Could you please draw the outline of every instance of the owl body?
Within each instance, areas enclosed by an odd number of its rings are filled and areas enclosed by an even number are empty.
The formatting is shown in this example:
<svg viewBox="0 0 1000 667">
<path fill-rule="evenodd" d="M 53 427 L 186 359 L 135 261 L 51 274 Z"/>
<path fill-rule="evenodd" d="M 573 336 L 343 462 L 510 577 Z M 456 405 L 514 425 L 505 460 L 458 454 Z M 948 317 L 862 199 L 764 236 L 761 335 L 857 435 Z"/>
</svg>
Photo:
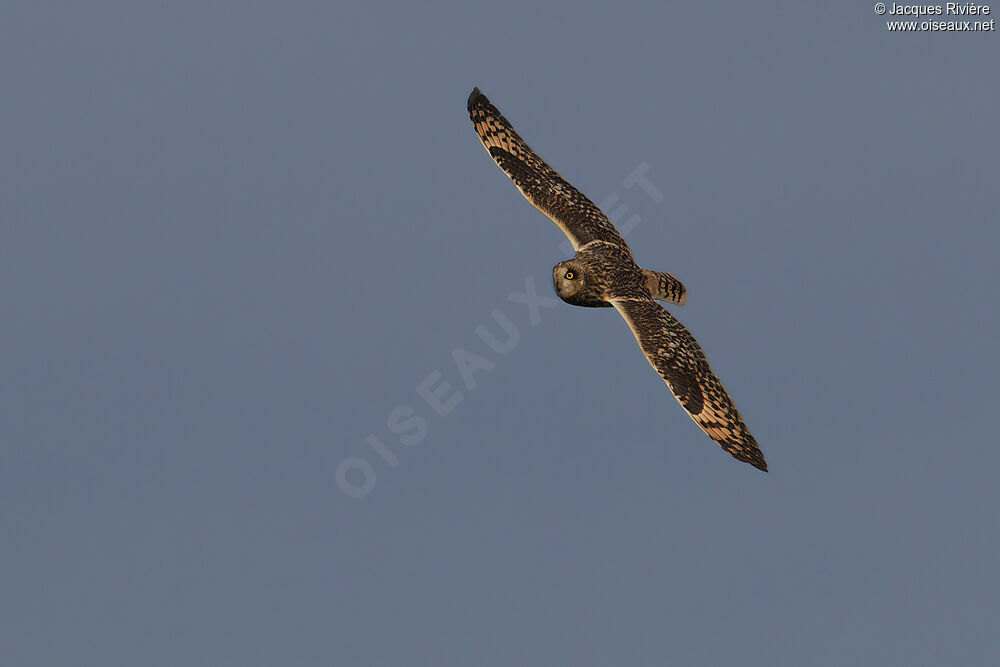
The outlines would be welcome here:
<svg viewBox="0 0 1000 667">
<path fill-rule="evenodd" d="M 650 297 L 646 284 L 646 277 L 642 269 L 636 265 L 627 249 L 599 241 L 586 244 L 578 251 L 573 258 L 559 263 L 553 268 L 553 280 L 556 293 L 565 303 L 585 307 L 611 307 L 613 299 Z"/>
</svg>

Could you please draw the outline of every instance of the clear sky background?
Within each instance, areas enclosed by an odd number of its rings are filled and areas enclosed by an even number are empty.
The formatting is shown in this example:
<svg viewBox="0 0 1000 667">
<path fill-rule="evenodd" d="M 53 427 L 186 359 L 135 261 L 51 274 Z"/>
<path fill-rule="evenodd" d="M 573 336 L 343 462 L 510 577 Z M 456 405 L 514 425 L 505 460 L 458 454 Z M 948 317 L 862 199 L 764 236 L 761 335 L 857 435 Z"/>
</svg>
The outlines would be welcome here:
<svg viewBox="0 0 1000 667">
<path fill-rule="evenodd" d="M 0 34 L 0 349 L 0 663 L 14 667 L 65 665 L 996 665 L 998 660 L 997 359 L 999 36 L 993 33 L 890 33 L 871 3 L 413 3 L 353 5 L 320 2 L 14 3 L 6 3 Z M 530 283 L 551 300 L 551 266 L 566 257 L 558 229 L 526 203 L 480 147 L 464 109 L 472 86 L 481 87 L 540 154 L 591 198 L 619 208 L 638 262 L 682 278 L 689 304 L 672 310 L 697 336 L 768 457 L 769 475 L 733 460 L 696 428 L 646 362 L 617 312 L 559 305 L 531 311 L 508 296 Z M 475 332 L 480 326 L 504 340 L 493 311 L 518 332 L 509 352 L 495 352 Z M 457 404 L 442 417 L 417 392 L 424 381 Z M 625 180 L 642 164 L 661 201 Z M 454 361 L 455 350 L 482 366 L 466 384 Z"/>
</svg>

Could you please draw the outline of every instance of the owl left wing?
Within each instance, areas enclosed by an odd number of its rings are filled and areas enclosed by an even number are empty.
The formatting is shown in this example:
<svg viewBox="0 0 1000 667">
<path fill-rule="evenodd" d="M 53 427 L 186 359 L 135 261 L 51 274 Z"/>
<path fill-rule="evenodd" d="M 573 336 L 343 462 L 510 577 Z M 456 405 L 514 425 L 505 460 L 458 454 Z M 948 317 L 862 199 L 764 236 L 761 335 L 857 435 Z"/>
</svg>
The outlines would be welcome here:
<svg viewBox="0 0 1000 667">
<path fill-rule="evenodd" d="M 755 440 L 744 423 L 719 379 L 711 369 L 699 344 L 685 327 L 661 306 L 650 299 L 612 299 L 612 303 L 628 324 L 648 361 L 665 381 L 677 399 L 700 428 L 736 459 L 746 462 L 763 471 L 768 471 L 765 459 Z"/>
<path fill-rule="evenodd" d="M 600 240 L 619 246 L 630 252 L 627 245 L 613 224 L 598 207 L 535 154 L 492 103 L 476 87 L 468 99 L 468 111 L 476 131 L 484 146 L 496 163 L 509 177 L 529 202 L 553 221 L 567 236 L 576 250 L 591 241 Z"/>
</svg>

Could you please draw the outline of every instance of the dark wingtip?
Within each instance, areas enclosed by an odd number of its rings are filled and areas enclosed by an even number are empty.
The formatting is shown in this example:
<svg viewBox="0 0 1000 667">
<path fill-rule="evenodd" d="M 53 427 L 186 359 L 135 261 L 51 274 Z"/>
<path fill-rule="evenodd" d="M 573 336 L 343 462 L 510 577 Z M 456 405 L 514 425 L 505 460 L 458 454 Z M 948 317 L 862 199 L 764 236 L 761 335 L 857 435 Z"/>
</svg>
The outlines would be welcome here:
<svg viewBox="0 0 1000 667">
<path fill-rule="evenodd" d="M 745 457 L 740 457 L 743 461 L 764 472 L 768 472 L 768 466 L 762 454 L 758 450 L 750 454 L 752 455 Z"/>
<path fill-rule="evenodd" d="M 738 446 L 739 454 L 733 452 L 733 455 L 740 460 L 745 462 L 764 472 L 768 472 L 768 467 L 763 454 L 753 436 L 747 432 L 745 441 Z"/>
<path fill-rule="evenodd" d="M 480 99 L 487 101 L 485 95 L 484 96 L 476 86 L 469 96 L 467 103 L 467 109 L 471 112 L 474 107 Z"/>
</svg>

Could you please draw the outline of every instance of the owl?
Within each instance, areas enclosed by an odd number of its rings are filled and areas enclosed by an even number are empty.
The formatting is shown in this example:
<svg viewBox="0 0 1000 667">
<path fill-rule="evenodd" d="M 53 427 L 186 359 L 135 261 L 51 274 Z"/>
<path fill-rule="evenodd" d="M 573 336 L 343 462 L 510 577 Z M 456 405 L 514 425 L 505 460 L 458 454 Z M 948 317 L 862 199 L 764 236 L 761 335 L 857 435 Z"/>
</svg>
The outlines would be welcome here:
<svg viewBox="0 0 1000 667">
<path fill-rule="evenodd" d="M 711 368 L 702 349 L 689 331 L 658 302 L 682 305 L 687 291 L 673 274 L 643 269 L 637 265 L 628 246 L 609 218 L 584 195 L 560 176 L 529 147 L 495 106 L 476 87 L 468 98 L 467 108 L 475 130 L 488 153 L 529 202 L 554 222 L 569 239 L 576 255 L 559 263 L 553 269 L 554 288 L 560 299 L 571 305 L 583 307 L 614 307 L 627 324 L 644 355 L 687 413 L 703 431 L 733 457 L 766 472 L 767 465 L 761 451 L 719 379 Z"/>
</svg>

